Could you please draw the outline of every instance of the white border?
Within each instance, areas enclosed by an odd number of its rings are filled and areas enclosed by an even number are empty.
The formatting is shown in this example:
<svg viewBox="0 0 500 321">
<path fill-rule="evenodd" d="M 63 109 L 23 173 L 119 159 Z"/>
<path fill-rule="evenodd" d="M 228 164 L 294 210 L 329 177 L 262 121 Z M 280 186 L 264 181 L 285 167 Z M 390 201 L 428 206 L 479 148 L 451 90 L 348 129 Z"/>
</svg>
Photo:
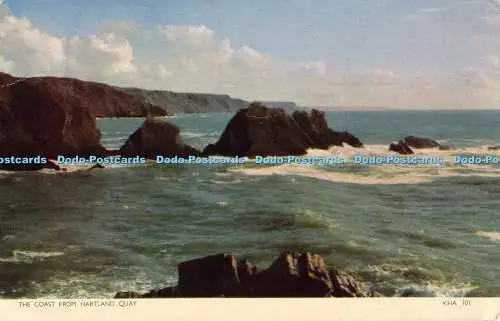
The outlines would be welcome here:
<svg viewBox="0 0 500 321">
<path fill-rule="evenodd" d="M 211 299 L 137 299 L 83 300 L 79 299 L 55 300 L 20 300 L 10 299 L 0 300 L 0 321 L 48 320 L 73 321 L 89 320 L 124 321 L 128 320 L 163 321 L 169 320 L 176 321 L 222 321 L 226 320 L 237 321 L 258 321 L 262 320 L 291 321 L 359 321 L 363 320 L 376 321 L 448 321 L 500 321 L 500 298 L 366 298 L 270 299 L 244 299 L 215 298 Z M 81 307 L 80 303 L 89 301 L 102 304 L 107 301 L 108 306 Z M 53 302 L 53 307 L 33 307 L 43 302 Z M 72 307 L 59 307 L 60 302 L 76 302 Z M 469 300 L 470 305 L 464 305 L 462 300 Z M 456 305 L 450 304 L 454 301 Z M 109 302 L 113 302 L 111 307 Z"/>
</svg>

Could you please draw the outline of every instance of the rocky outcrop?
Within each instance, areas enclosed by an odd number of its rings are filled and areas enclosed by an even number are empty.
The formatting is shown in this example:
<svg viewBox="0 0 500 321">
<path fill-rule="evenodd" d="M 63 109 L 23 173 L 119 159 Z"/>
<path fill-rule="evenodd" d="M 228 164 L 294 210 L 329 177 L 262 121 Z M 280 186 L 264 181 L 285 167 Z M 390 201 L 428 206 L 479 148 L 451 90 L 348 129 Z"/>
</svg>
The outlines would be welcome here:
<svg viewBox="0 0 500 321">
<path fill-rule="evenodd" d="M 14 78 L 3 74 L 1 78 L 3 85 L 0 89 L 0 157 L 33 157 L 42 156 L 52 160 L 59 155 L 72 156 L 105 155 L 106 151 L 100 144 L 101 135 L 96 126 L 95 117 L 90 107 L 92 99 L 82 99 L 77 90 L 57 78 L 29 78 L 19 82 Z M 0 169 L 15 170 L 33 170 L 40 169 L 40 165 L 18 164 L 5 164 L 0 164 Z"/>
<path fill-rule="evenodd" d="M 57 92 L 61 100 L 57 102 L 63 104 L 70 101 L 74 102 L 78 101 L 78 108 L 88 109 L 95 117 L 145 117 L 149 115 L 154 116 L 164 116 L 168 113 L 160 107 L 139 99 L 127 93 L 112 86 L 100 83 L 86 81 L 70 78 L 48 77 L 16 78 L 7 74 L 0 74 L 0 84 L 7 82 L 16 84 L 5 88 L 16 88 L 17 91 L 22 91 L 24 87 L 30 86 L 35 83 L 47 89 L 52 93 Z M 0 90 L 0 100 L 9 93 L 4 90 Z M 32 98 L 36 100 L 37 96 Z"/>
<path fill-rule="evenodd" d="M 148 90 L 136 88 L 118 88 L 121 90 L 131 95 L 137 99 L 144 102 L 148 102 L 165 110 L 170 114 L 189 113 L 231 112 L 235 112 L 240 109 L 248 106 L 249 102 L 239 99 L 233 98 L 227 95 L 210 94 L 200 93 L 181 93 L 163 90 Z"/>
<path fill-rule="evenodd" d="M 174 125 L 166 121 L 156 119 L 148 118 L 139 129 L 138 129 L 131 135 L 120 149 L 119 154 L 125 157 L 129 157 L 142 156 L 149 159 L 154 159 L 158 156 L 172 157 L 175 156 L 181 157 L 196 156 L 202 154 L 198 150 L 182 143 L 180 135 L 180 130 Z"/>
<path fill-rule="evenodd" d="M 496 146 L 490 146 L 486 149 L 489 150 L 500 150 L 500 145 Z"/>
<path fill-rule="evenodd" d="M 404 142 L 404 141 L 400 140 L 399 141 L 395 143 L 391 143 L 389 147 L 389 151 L 393 151 L 398 153 L 401 154 L 407 155 L 408 154 L 414 154 L 413 150 Z"/>
<path fill-rule="evenodd" d="M 350 133 L 345 131 L 341 132 L 334 131 L 330 129 L 330 142 L 334 145 L 338 146 L 342 146 L 345 144 L 349 145 L 353 147 L 359 148 L 364 146 L 363 144 L 357 137 Z"/>
<path fill-rule="evenodd" d="M 437 141 L 427 138 L 418 137 L 412 136 L 408 136 L 404 138 L 404 143 L 409 146 L 415 148 L 419 149 L 426 148 L 435 148 L 440 146 L 440 145 Z"/>
<path fill-rule="evenodd" d="M 333 145 L 341 146 L 345 143 L 354 147 L 362 147 L 363 145 L 359 139 L 350 133 L 346 132 L 338 132 L 328 128 L 328 124 L 325 116 L 325 112 L 314 109 L 309 113 L 305 111 L 295 111 L 292 116 L 294 120 L 298 123 L 299 127 L 311 140 L 310 147 L 324 149 L 326 149 Z"/>
<path fill-rule="evenodd" d="M 178 265 L 178 285 L 154 290 L 147 293 L 127 292 L 118 292 L 114 298 L 189 297 L 368 297 L 378 295 L 368 290 L 349 273 L 325 265 L 323 258 L 319 254 L 309 253 L 284 252 L 266 269 L 262 270 L 254 266 L 246 260 L 237 261 L 235 257 L 229 254 L 218 254 L 184 262 Z"/>
<path fill-rule="evenodd" d="M 351 134 L 343 132 L 336 132 L 328 128 L 325 113 L 314 109 L 309 113 L 302 111 L 297 111 L 290 115 L 280 108 L 270 108 L 254 101 L 248 108 L 239 110 L 234 117 L 230 120 L 218 142 L 208 145 L 203 152 L 204 155 L 239 156 L 253 157 L 258 155 L 265 156 L 304 155 L 308 149 L 313 148 L 326 149 L 333 145 L 352 144 L 357 147 L 363 146 L 361 142 Z"/>
</svg>

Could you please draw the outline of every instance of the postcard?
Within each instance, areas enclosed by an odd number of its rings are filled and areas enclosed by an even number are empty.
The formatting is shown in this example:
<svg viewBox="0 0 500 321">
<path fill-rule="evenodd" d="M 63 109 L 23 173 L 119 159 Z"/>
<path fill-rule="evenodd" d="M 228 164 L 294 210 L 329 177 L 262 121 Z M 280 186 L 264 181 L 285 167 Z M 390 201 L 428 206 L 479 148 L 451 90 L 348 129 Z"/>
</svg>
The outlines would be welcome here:
<svg viewBox="0 0 500 321">
<path fill-rule="evenodd" d="M 0 321 L 23 320 L 227 320 L 500 320 L 500 2 L 495 0 L 334 0 L 229 1 L 225 0 L 142 1 L 0 0 Z"/>
</svg>

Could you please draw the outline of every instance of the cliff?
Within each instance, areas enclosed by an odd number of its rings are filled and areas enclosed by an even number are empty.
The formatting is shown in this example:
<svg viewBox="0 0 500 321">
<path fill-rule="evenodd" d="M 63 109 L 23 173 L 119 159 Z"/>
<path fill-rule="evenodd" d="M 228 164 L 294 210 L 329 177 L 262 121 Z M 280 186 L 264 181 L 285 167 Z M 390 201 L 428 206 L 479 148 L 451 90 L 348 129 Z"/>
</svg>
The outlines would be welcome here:
<svg viewBox="0 0 500 321">
<path fill-rule="evenodd" d="M 248 106 L 249 102 L 241 99 L 233 98 L 228 95 L 197 93 L 182 93 L 163 90 L 148 90 L 136 88 L 118 88 L 142 101 L 148 102 L 163 109 L 172 114 L 185 113 L 198 113 L 221 112 L 235 112 L 240 109 Z"/>
<path fill-rule="evenodd" d="M 41 156 L 52 159 L 58 155 L 77 156 L 106 154 L 105 150 L 100 144 L 101 134 L 97 128 L 94 111 L 99 111 L 104 107 L 119 106 L 120 100 L 112 104 L 107 100 L 113 99 L 105 94 L 117 99 L 121 96 L 114 96 L 106 86 L 98 87 L 72 79 L 62 79 L 46 77 L 40 78 L 29 78 L 22 81 L 5 74 L 0 74 L 0 156 L 9 157 L 34 157 Z M 42 168 L 44 164 L 27 164 L 11 163 L 0 164 L 0 169 L 15 170 L 36 170 Z M 130 95 L 128 99 L 133 99 Z"/>
<path fill-rule="evenodd" d="M 144 117 L 148 115 L 161 116 L 167 115 L 164 109 L 139 99 L 127 93 L 112 86 L 100 83 L 79 80 L 74 78 L 42 77 L 17 78 L 5 73 L 0 73 L 0 101 L 5 101 L 9 100 L 9 104 L 15 104 L 17 98 L 11 96 L 12 91 L 23 92 L 27 88 L 36 84 L 41 88 L 46 88 L 33 94 L 39 95 L 39 97 L 33 97 L 33 106 L 36 106 L 37 98 L 43 99 L 43 97 L 52 93 L 57 93 L 62 100 L 56 103 L 62 104 L 66 101 L 75 101 L 82 108 L 88 108 L 94 117 Z"/>
<path fill-rule="evenodd" d="M 250 102 L 237 98 L 233 98 L 228 95 L 203 93 L 183 93 L 164 90 L 151 90 L 113 86 L 101 83 L 80 80 L 72 78 L 50 77 L 40 77 L 18 78 L 8 74 L 0 72 L 0 102 L 11 87 L 22 88 L 26 79 L 38 79 L 37 81 L 46 83 L 56 87 L 56 90 L 80 97 L 85 108 L 90 108 L 95 117 L 144 117 L 148 115 L 159 116 L 187 113 L 235 112 L 248 106 Z M 285 105 L 287 110 L 293 110 L 297 108 L 296 104 L 292 102 L 274 102 L 270 106 L 277 107 Z"/>
</svg>

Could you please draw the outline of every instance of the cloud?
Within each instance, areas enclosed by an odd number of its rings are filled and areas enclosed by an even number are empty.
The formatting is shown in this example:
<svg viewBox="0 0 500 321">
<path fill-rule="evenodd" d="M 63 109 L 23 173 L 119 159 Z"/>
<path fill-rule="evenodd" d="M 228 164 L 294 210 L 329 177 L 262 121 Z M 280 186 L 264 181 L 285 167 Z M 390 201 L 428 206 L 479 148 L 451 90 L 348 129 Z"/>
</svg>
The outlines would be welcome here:
<svg viewBox="0 0 500 321">
<path fill-rule="evenodd" d="M 500 26 L 500 13 L 495 14 L 491 15 L 482 18 L 485 22 L 488 25 L 494 27 Z"/>
<path fill-rule="evenodd" d="M 19 75 L 44 75 L 67 76 L 125 86 L 182 91 L 223 93 L 250 100 L 293 100 L 300 104 L 309 105 L 387 106 L 400 107 L 456 107 L 459 103 L 472 107 L 498 104 L 497 93 L 500 88 L 499 58 L 494 53 L 486 57 L 474 68 L 467 68 L 444 75 L 419 71 L 404 71 L 378 66 L 370 68 L 349 65 L 342 69 L 332 67 L 327 61 L 319 60 L 292 61 L 284 60 L 248 45 L 234 46 L 230 39 L 219 37 L 215 31 L 204 25 L 163 25 L 152 28 L 145 28 L 132 21 L 110 21 L 102 26 L 100 32 L 85 37 L 70 35 L 59 37 L 43 31 L 25 18 L 19 18 L 6 13 L 0 20 L 0 70 Z"/>
<path fill-rule="evenodd" d="M 4 60 L 9 60 L 14 64 L 12 68 L 26 74 L 37 74 L 49 70 L 58 71 L 58 69 L 65 60 L 64 46 L 63 40 L 48 34 L 38 29 L 31 24 L 29 20 L 22 18 L 18 18 L 9 15 L 0 20 L 0 53 Z"/>
<path fill-rule="evenodd" d="M 485 57 L 484 58 L 484 62 L 486 65 L 486 67 L 497 68 L 500 66 L 500 59 L 497 55 L 491 54 L 490 54 Z"/>
</svg>

